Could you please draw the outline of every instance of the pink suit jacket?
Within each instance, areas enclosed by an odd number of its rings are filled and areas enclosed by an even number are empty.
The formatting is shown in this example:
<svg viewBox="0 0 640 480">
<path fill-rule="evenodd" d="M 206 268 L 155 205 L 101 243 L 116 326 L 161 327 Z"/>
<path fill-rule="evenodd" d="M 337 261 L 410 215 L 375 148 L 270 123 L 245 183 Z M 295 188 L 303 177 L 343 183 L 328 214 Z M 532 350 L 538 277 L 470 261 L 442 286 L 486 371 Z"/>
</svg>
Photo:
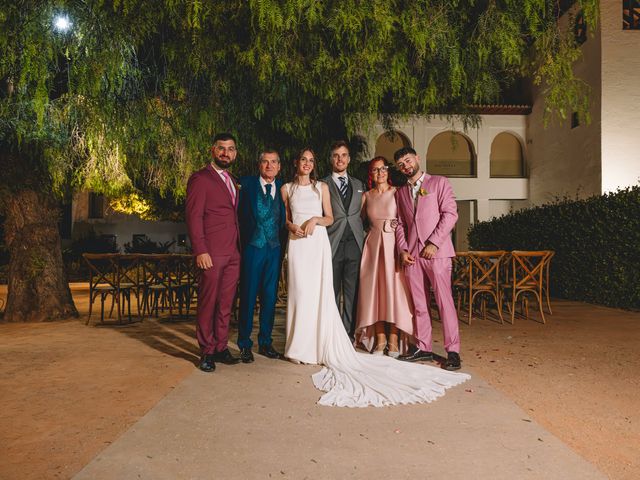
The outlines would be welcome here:
<svg viewBox="0 0 640 480">
<path fill-rule="evenodd" d="M 398 189 L 395 195 L 398 208 L 398 226 L 396 230 L 396 243 L 399 251 L 406 251 L 417 255 L 427 242 L 434 243 L 438 248 L 435 258 L 455 257 L 455 251 L 451 239 L 451 233 L 458 219 L 457 206 L 453 190 L 447 178 L 442 176 L 432 176 L 426 173 L 420 189 L 426 190 L 426 195 L 418 195 L 416 207 L 411 196 L 410 187 L 406 185 Z"/>
<path fill-rule="evenodd" d="M 187 185 L 186 218 L 193 254 L 197 256 L 203 253 L 208 253 L 212 256 L 222 256 L 231 255 L 239 251 L 239 231 L 237 215 L 237 201 L 234 207 L 232 196 L 223 180 L 210 164 L 204 168 L 192 174 Z M 236 187 L 236 196 L 239 192 L 238 183 L 234 180 Z"/>
</svg>

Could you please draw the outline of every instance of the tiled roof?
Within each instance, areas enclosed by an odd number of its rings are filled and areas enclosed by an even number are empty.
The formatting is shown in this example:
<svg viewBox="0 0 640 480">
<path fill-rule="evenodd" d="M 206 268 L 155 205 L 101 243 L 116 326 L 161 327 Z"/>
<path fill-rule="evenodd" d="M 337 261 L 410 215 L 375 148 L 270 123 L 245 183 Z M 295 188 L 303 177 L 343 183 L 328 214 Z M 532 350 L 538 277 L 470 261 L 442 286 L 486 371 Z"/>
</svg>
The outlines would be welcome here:
<svg viewBox="0 0 640 480">
<path fill-rule="evenodd" d="M 497 104 L 492 105 L 474 105 L 470 106 L 471 110 L 478 114 L 484 114 L 489 115 L 493 114 L 512 115 L 526 115 L 530 114 L 532 109 L 531 105 L 517 105 Z"/>
</svg>

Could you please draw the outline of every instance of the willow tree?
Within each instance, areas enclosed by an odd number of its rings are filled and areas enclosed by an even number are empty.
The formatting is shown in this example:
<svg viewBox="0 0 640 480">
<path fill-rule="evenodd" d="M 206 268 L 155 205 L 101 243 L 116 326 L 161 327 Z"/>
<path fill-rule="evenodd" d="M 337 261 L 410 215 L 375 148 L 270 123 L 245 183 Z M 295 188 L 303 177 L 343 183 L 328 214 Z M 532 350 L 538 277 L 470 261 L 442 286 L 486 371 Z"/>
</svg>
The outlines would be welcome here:
<svg viewBox="0 0 640 480">
<path fill-rule="evenodd" d="M 503 91 L 520 78 L 531 78 L 546 90 L 547 114 L 564 117 L 568 111 L 588 112 L 587 86 L 573 76 L 571 65 L 580 55 L 570 32 L 559 28 L 559 9 L 557 0 L 367 0 L 243 0 L 221 1 L 175 0 L 1 0 L 0 15 L 0 210 L 6 216 L 5 239 L 10 253 L 9 290 L 5 319 L 9 321 L 56 319 L 76 313 L 64 275 L 57 224 L 59 202 L 82 188 L 115 196 L 135 193 L 153 198 L 183 198 L 188 174 L 204 163 L 210 137 L 218 129 L 238 133 L 241 155 L 238 168 L 249 168 L 256 149 L 268 143 L 288 153 L 305 143 L 322 149 L 336 136 L 350 136 L 381 114 L 390 124 L 402 114 L 467 113 L 471 105 L 498 101 Z M 578 1 L 589 24 L 596 25 L 598 0 Z M 71 24 L 66 26 L 59 16 L 66 16 Z"/>
</svg>

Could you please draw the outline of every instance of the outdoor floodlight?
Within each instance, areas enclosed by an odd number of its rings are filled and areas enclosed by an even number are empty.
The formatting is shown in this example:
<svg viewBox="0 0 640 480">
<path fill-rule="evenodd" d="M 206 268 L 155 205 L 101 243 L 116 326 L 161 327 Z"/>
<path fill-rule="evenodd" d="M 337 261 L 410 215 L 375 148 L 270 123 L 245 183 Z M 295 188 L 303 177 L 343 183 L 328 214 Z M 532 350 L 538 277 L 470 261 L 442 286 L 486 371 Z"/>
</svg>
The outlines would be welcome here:
<svg viewBox="0 0 640 480">
<path fill-rule="evenodd" d="M 55 15 L 53 23 L 54 29 L 60 32 L 64 33 L 68 31 L 72 27 L 72 23 L 69 19 L 67 15 L 60 15 Z"/>
</svg>

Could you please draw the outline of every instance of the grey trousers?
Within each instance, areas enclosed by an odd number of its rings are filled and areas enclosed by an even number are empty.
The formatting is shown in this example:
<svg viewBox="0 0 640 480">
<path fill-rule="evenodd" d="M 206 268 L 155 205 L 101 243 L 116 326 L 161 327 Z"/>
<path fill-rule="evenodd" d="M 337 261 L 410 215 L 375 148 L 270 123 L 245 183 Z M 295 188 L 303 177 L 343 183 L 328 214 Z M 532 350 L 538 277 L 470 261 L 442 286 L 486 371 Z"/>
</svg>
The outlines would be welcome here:
<svg viewBox="0 0 640 480">
<path fill-rule="evenodd" d="M 333 279 L 335 296 L 345 329 L 352 339 L 354 336 L 360 264 L 362 253 L 354 237 L 350 236 L 351 238 L 340 242 L 338 248 L 333 257 Z"/>
</svg>

